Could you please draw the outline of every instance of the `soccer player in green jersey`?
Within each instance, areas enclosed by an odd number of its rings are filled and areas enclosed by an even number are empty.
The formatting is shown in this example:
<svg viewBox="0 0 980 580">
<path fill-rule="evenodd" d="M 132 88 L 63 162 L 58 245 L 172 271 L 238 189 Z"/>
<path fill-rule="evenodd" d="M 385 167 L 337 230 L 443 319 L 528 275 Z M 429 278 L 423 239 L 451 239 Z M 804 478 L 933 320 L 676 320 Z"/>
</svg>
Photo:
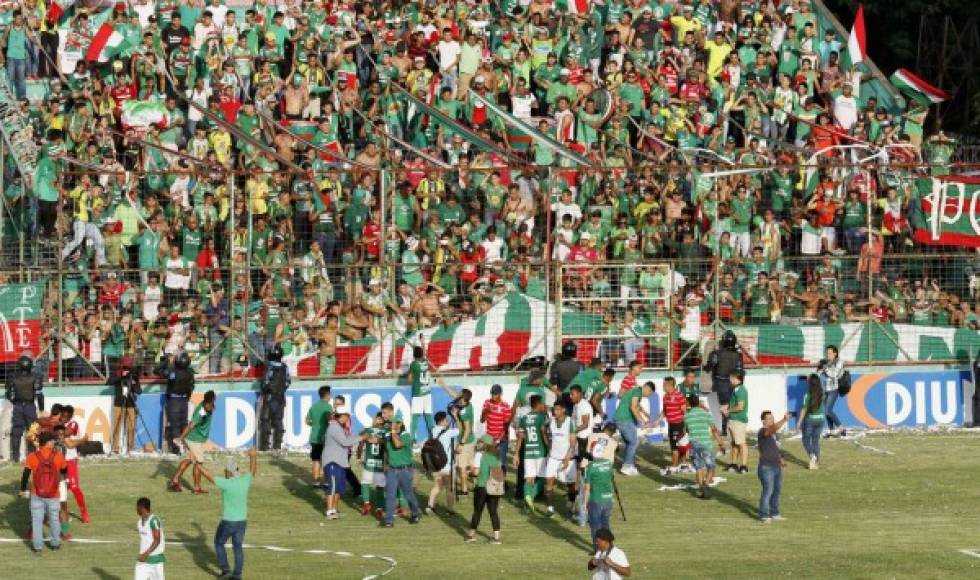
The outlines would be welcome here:
<svg viewBox="0 0 980 580">
<path fill-rule="evenodd" d="M 409 367 L 408 376 L 411 382 L 412 389 L 411 410 L 411 435 L 416 438 L 417 419 L 420 415 L 424 419 L 429 437 L 431 437 L 434 425 L 432 412 L 431 379 L 429 362 L 425 359 L 425 350 L 420 346 L 414 346 L 413 351 L 413 361 Z"/>
<path fill-rule="evenodd" d="M 160 580 L 164 579 L 165 543 L 162 524 L 160 518 L 152 512 L 150 499 L 142 497 L 137 500 L 136 510 L 139 517 L 137 525 L 140 541 L 140 548 L 134 573 L 135 580 Z"/>
<path fill-rule="evenodd" d="M 385 477 L 384 470 L 384 438 L 387 432 L 384 426 L 385 420 L 382 412 L 378 412 L 375 416 L 370 427 L 363 430 L 362 434 L 367 435 L 367 440 L 362 440 L 357 449 L 356 456 L 362 461 L 361 482 L 362 515 L 370 514 L 373 506 L 377 506 L 379 518 L 383 514 Z"/>
<path fill-rule="evenodd" d="M 539 491 L 536 481 L 538 477 L 545 475 L 545 466 L 549 444 L 547 427 L 548 417 L 543 399 L 538 395 L 532 395 L 529 400 L 531 411 L 520 419 L 518 426 L 516 448 L 512 465 L 517 469 L 522 451 L 524 462 L 524 500 L 530 513 L 535 512 L 534 499 Z"/>
</svg>

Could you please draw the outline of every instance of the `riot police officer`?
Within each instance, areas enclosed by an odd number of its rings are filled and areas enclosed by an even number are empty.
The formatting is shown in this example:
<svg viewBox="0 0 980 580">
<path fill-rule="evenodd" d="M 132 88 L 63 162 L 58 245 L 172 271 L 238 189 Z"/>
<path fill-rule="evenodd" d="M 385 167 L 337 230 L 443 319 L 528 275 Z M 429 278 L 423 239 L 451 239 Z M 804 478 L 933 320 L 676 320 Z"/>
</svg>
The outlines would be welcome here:
<svg viewBox="0 0 980 580">
<path fill-rule="evenodd" d="M 731 397 L 732 389 L 730 374 L 734 371 L 744 371 L 742 355 L 737 343 L 737 338 L 733 331 L 727 329 L 723 334 L 718 347 L 709 354 L 705 370 L 711 373 L 712 383 L 712 390 L 716 393 L 720 406 L 728 406 Z M 727 416 L 722 413 L 722 434 L 727 436 Z"/>
<path fill-rule="evenodd" d="M 581 362 L 577 360 L 577 346 L 575 342 L 567 342 L 562 345 L 562 350 L 559 360 L 552 363 L 549 375 L 549 381 L 552 388 L 557 387 L 557 392 L 562 393 L 562 402 L 567 409 L 571 409 L 571 401 L 567 391 L 572 380 L 583 370 L 584 366 Z"/>
<path fill-rule="evenodd" d="M 22 437 L 33 422 L 37 419 L 38 411 L 44 411 L 43 379 L 39 379 L 34 370 L 34 362 L 28 355 L 22 355 L 17 361 L 15 370 L 6 383 L 5 396 L 13 405 L 11 430 L 10 457 L 15 463 L 20 461 L 20 445 Z"/>
<path fill-rule="evenodd" d="M 188 421 L 188 409 L 189 399 L 195 388 L 195 379 L 189 355 L 185 352 L 181 352 L 174 361 L 174 367 L 167 371 L 166 400 L 166 412 L 167 426 L 166 439 L 171 453 L 179 454 L 180 450 L 177 443 Z"/>
<path fill-rule="evenodd" d="M 271 449 L 277 451 L 281 449 L 284 430 L 285 394 L 290 385 L 291 379 L 288 367 L 282 362 L 283 354 L 282 346 L 277 343 L 269 351 L 267 367 L 260 386 L 260 413 L 258 446 L 260 451 L 266 451 L 270 449 L 270 435 L 271 437 Z"/>
</svg>

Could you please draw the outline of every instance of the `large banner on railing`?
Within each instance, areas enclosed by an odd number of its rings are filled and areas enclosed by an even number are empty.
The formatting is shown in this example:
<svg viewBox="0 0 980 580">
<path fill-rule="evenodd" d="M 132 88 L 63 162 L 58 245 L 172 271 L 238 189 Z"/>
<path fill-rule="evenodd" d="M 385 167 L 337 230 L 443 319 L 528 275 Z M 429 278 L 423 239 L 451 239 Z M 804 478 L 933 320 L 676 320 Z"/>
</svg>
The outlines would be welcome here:
<svg viewBox="0 0 980 580">
<path fill-rule="evenodd" d="M 13 362 L 25 351 L 31 351 L 34 355 L 38 354 L 40 341 L 44 287 L 44 282 L 21 284 L 7 284 L 0 287 L 0 362 Z"/>
<path fill-rule="evenodd" d="M 750 359 L 746 364 L 775 365 L 814 365 L 825 356 L 826 347 L 830 345 L 838 346 L 843 361 L 884 363 L 905 362 L 947 361 L 970 362 L 980 351 L 980 332 L 963 328 L 866 322 L 834 325 L 815 325 L 793 326 L 784 325 L 738 326 L 731 327 L 739 339 L 739 343 Z"/>
<path fill-rule="evenodd" d="M 969 371 L 941 371 L 937 372 L 881 372 L 852 375 L 852 388 L 849 394 L 839 399 L 834 409 L 844 426 L 870 428 L 899 427 L 919 427 L 937 425 L 960 425 L 970 418 L 963 402 L 971 400 L 973 392 L 972 380 Z M 806 376 L 792 376 L 787 378 L 787 401 L 789 410 L 799 411 L 806 388 Z"/>
<path fill-rule="evenodd" d="M 944 176 L 932 178 L 925 178 L 917 181 L 918 197 L 916 201 L 919 210 L 911 213 L 914 238 L 921 243 L 931 245 L 970 247 L 975 248 L 980 247 L 980 221 L 978 217 L 978 195 L 980 195 L 980 178 L 960 176 Z"/>
</svg>

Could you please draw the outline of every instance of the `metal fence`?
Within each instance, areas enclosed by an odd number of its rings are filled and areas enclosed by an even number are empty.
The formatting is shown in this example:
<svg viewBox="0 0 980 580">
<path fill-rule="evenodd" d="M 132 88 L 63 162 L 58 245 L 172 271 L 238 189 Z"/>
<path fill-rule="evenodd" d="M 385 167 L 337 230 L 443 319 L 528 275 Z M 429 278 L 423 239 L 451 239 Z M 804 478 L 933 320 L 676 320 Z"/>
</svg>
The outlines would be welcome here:
<svg viewBox="0 0 980 580">
<path fill-rule="evenodd" d="M 82 264 L 63 264 L 55 270 L 25 268 L 0 273 L 0 289 L 33 284 L 38 290 L 36 314 L 9 301 L 16 292 L 0 293 L 5 361 L 12 362 L 28 342 L 49 365 L 49 378 L 55 382 L 103 382 L 124 356 L 132 356 L 149 379 L 158 376 L 160 366 L 182 350 L 188 353 L 199 376 L 216 380 L 247 380 L 258 375 L 271 345 L 281 343 L 293 372 L 304 377 L 391 376 L 405 373 L 416 345 L 424 348 L 433 366 L 443 372 L 511 372 L 529 363 L 552 360 L 565 341 L 576 341 L 581 361 L 599 358 L 608 366 L 623 367 L 639 359 L 645 368 L 670 369 L 699 365 L 719 334 L 729 328 L 737 334 L 748 366 L 813 365 L 830 345 L 838 346 L 844 359 L 853 365 L 965 363 L 980 353 L 980 257 L 976 254 L 887 254 L 880 258 L 836 257 L 729 260 L 684 259 L 631 263 L 434 263 L 322 265 L 296 260 L 271 260 L 258 267 L 182 269 L 178 260 L 154 270 L 87 270 Z"/>
</svg>

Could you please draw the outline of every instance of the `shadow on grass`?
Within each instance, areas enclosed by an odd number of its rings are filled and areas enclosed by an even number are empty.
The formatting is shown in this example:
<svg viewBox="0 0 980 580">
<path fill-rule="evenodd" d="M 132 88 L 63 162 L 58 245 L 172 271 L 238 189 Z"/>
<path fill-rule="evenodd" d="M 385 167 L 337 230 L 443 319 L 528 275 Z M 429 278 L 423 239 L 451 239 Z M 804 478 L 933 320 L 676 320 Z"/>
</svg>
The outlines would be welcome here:
<svg viewBox="0 0 980 580">
<path fill-rule="evenodd" d="M 155 465 L 155 471 L 147 477 L 150 479 L 157 479 L 164 478 L 167 483 L 171 480 L 176 473 L 179 460 L 177 462 L 171 461 L 161 458 Z"/>
<path fill-rule="evenodd" d="M 94 576 L 100 580 L 122 580 L 121 576 L 107 572 L 104 568 L 96 566 L 91 568 L 91 571 Z"/>
<path fill-rule="evenodd" d="M 204 572 L 212 576 L 216 576 L 221 571 L 217 569 L 213 555 L 212 547 L 199 523 L 191 524 L 196 531 L 196 535 L 192 535 L 182 532 L 171 534 L 173 540 L 181 542 L 182 544 L 191 555 L 195 565 Z"/>
<path fill-rule="evenodd" d="M 809 463 L 794 455 L 785 451 L 780 454 L 782 458 L 789 463 L 792 463 L 805 469 L 809 469 Z"/>
<path fill-rule="evenodd" d="M 322 513 L 325 508 L 325 494 L 317 487 L 312 486 L 309 482 L 310 478 L 309 472 L 288 460 L 281 458 L 271 459 L 271 465 L 283 472 L 282 485 L 293 496 L 306 502 L 318 513 Z"/>
<path fill-rule="evenodd" d="M 16 536 L 22 537 L 31 528 L 31 517 L 30 513 L 29 500 L 18 497 L 19 491 L 20 471 L 17 471 L 17 480 L 3 487 L 3 492 L 12 496 L 11 500 L 7 502 L 0 514 L 0 528 L 5 528 L 13 531 Z"/>
</svg>

